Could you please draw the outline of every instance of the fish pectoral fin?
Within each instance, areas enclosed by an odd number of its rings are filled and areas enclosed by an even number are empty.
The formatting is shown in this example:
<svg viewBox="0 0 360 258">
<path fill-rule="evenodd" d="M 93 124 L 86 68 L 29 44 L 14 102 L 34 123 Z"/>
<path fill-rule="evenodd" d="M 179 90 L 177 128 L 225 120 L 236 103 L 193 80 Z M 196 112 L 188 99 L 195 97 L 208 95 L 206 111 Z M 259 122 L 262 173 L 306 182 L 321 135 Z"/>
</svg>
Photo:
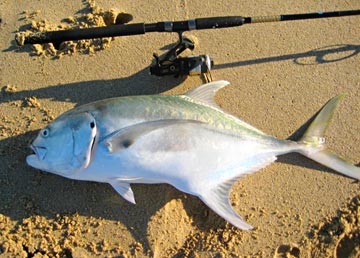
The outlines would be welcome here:
<svg viewBox="0 0 360 258">
<path fill-rule="evenodd" d="M 160 120 L 145 122 L 129 126 L 116 131 L 107 136 L 102 140 L 108 148 L 108 151 L 112 153 L 131 147 L 131 145 L 135 143 L 136 139 L 153 131 L 159 129 L 166 127 L 171 126 L 182 124 L 201 124 L 204 123 L 196 120 L 174 119 L 166 119 L 164 120 Z"/>
<path fill-rule="evenodd" d="M 110 182 L 110 185 L 116 190 L 118 194 L 120 194 L 123 198 L 131 203 L 136 204 L 134 196 L 134 194 L 129 183 L 122 182 L 118 181 L 113 181 L 115 182 Z"/>
<path fill-rule="evenodd" d="M 243 220 L 244 219 L 237 214 L 233 209 L 230 202 L 229 198 L 229 194 L 232 186 L 235 180 L 230 180 L 227 182 L 223 183 L 219 185 L 215 188 L 206 189 L 205 192 L 201 193 L 199 197 L 202 201 L 216 213 L 223 218 L 229 222 L 233 225 L 243 230 L 250 230 L 254 228 Z"/>
</svg>

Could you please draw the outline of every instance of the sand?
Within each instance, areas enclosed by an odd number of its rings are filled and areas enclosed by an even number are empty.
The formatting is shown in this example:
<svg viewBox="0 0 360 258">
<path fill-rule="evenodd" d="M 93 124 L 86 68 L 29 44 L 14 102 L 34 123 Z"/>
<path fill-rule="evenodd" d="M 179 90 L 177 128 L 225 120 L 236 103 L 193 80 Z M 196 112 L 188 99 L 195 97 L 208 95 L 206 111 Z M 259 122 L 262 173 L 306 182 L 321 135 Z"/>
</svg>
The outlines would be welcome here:
<svg viewBox="0 0 360 258">
<path fill-rule="evenodd" d="M 75 26 L 92 26 L 84 17 L 100 22 L 105 13 L 131 13 L 134 18 L 132 23 L 190 19 L 200 17 L 230 15 L 250 16 L 355 9 L 360 9 L 360 1 L 269 1 L 157 1 L 65 1 L 20 1 L 2 0 L 0 4 L 0 88 L 0 257 L 286 257 L 360 257 L 360 184 L 298 155 L 286 155 L 270 166 L 240 180 L 232 189 L 231 200 L 235 210 L 256 228 L 251 231 L 242 231 L 230 225 L 214 213 L 195 197 L 182 193 L 168 185 L 133 185 L 137 205 L 128 204 L 107 184 L 74 181 L 36 170 L 26 165 L 25 158 L 32 151 L 27 147 L 39 130 L 61 113 L 75 106 L 114 96 L 149 94 L 180 94 L 203 83 L 200 77 L 177 78 L 169 77 L 155 77 L 148 74 L 153 52 L 161 54 L 178 38 L 174 33 L 158 33 L 89 42 L 68 43 L 60 52 L 50 45 L 17 47 L 14 38 L 18 31 L 60 29 Z M 360 162 L 359 116 L 360 112 L 360 16 L 339 18 L 251 25 L 235 28 L 186 32 L 186 36 L 196 37 L 197 44 L 193 54 L 210 54 L 216 64 L 211 74 L 214 80 L 225 79 L 232 83 L 217 94 L 216 100 L 222 108 L 269 134 L 282 138 L 289 137 L 311 118 L 328 99 L 340 93 L 347 94 L 335 115 L 332 124 L 326 133 L 328 147 L 355 164 Z"/>
</svg>

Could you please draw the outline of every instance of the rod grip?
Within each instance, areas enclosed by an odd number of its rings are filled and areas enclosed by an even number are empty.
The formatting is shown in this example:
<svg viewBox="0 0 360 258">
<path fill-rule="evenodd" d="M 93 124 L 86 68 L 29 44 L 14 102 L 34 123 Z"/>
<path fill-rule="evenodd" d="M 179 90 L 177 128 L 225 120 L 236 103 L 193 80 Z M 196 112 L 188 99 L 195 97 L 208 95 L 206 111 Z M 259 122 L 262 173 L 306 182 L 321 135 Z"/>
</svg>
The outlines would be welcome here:
<svg viewBox="0 0 360 258">
<path fill-rule="evenodd" d="M 241 16 L 228 16 L 224 17 L 220 17 L 206 18 L 201 18 L 195 19 L 196 27 L 196 29 L 211 29 L 220 28 L 231 27 L 240 26 L 244 24 L 244 18 Z"/>
<path fill-rule="evenodd" d="M 18 36 L 16 39 L 18 45 L 31 44 L 57 43 L 60 43 L 65 41 L 87 39 L 121 36 L 137 35 L 141 34 L 145 34 L 145 27 L 143 23 L 136 23 L 138 24 L 116 25 L 112 25 L 104 27 L 100 27 L 80 29 L 54 31 L 46 32 L 41 32 L 33 33 L 29 35 L 25 35 L 23 39 L 20 39 Z"/>
</svg>

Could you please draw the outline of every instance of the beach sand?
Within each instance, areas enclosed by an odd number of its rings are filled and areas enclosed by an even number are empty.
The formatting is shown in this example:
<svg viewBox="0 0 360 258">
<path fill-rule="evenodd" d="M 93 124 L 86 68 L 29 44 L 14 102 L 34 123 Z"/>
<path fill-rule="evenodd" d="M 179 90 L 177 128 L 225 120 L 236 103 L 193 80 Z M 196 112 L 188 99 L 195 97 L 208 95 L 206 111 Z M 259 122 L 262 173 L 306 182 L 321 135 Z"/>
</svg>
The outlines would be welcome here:
<svg viewBox="0 0 360 258">
<path fill-rule="evenodd" d="M 213 212 L 197 198 L 183 193 L 168 185 L 133 185 L 137 205 L 126 202 L 107 184 L 75 181 L 39 171 L 27 166 L 25 159 L 31 152 L 28 146 L 39 130 L 60 114 L 73 107 L 108 97 L 147 94 L 180 94 L 203 83 L 200 77 L 177 78 L 150 76 L 149 71 L 153 53 L 163 54 L 177 39 L 177 33 L 155 33 L 67 45 L 66 51 L 58 52 L 51 46 L 26 46 L 18 48 L 13 38 L 18 31 L 58 29 L 76 26 L 90 26 L 92 19 L 96 23 L 106 14 L 124 12 L 134 15 L 132 23 L 190 19 L 202 17 L 236 15 L 251 16 L 359 9 L 360 4 L 357 0 L 341 1 L 273 1 L 268 0 L 220 1 L 112 1 L 22 1 L 2 0 L 0 4 L 0 88 L 0 257 L 287 257 L 360 257 L 360 183 L 338 174 L 299 155 L 293 154 L 280 157 L 277 162 L 238 181 L 231 190 L 231 201 L 236 211 L 256 228 L 251 231 L 243 231 L 233 227 Z M 332 97 L 341 93 L 347 93 L 326 133 L 328 147 L 354 164 L 360 163 L 360 54 L 360 16 L 249 25 L 233 28 L 185 32 L 198 41 L 193 54 L 208 54 L 215 60 L 215 66 L 211 73 L 214 80 L 228 80 L 231 84 L 217 94 L 216 101 L 224 109 L 263 131 L 280 138 L 288 138 L 304 124 Z"/>
</svg>

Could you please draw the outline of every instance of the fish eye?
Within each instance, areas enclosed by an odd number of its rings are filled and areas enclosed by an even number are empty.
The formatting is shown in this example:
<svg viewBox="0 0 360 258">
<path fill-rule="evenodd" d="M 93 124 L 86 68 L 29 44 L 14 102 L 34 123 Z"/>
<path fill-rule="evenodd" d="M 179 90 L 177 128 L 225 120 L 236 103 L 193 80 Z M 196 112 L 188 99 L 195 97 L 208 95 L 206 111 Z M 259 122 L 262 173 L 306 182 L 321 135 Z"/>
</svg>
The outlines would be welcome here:
<svg viewBox="0 0 360 258">
<path fill-rule="evenodd" d="M 51 131 L 47 128 L 46 128 L 41 131 L 41 135 L 45 138 L 49 136 L 50 132 Z"/>
<path fill-rule="evenodd" d="M 95 122 L 93 120 L 90 124 L 90 128 L 93 129 L 95 126 Z"/>
</svg>

